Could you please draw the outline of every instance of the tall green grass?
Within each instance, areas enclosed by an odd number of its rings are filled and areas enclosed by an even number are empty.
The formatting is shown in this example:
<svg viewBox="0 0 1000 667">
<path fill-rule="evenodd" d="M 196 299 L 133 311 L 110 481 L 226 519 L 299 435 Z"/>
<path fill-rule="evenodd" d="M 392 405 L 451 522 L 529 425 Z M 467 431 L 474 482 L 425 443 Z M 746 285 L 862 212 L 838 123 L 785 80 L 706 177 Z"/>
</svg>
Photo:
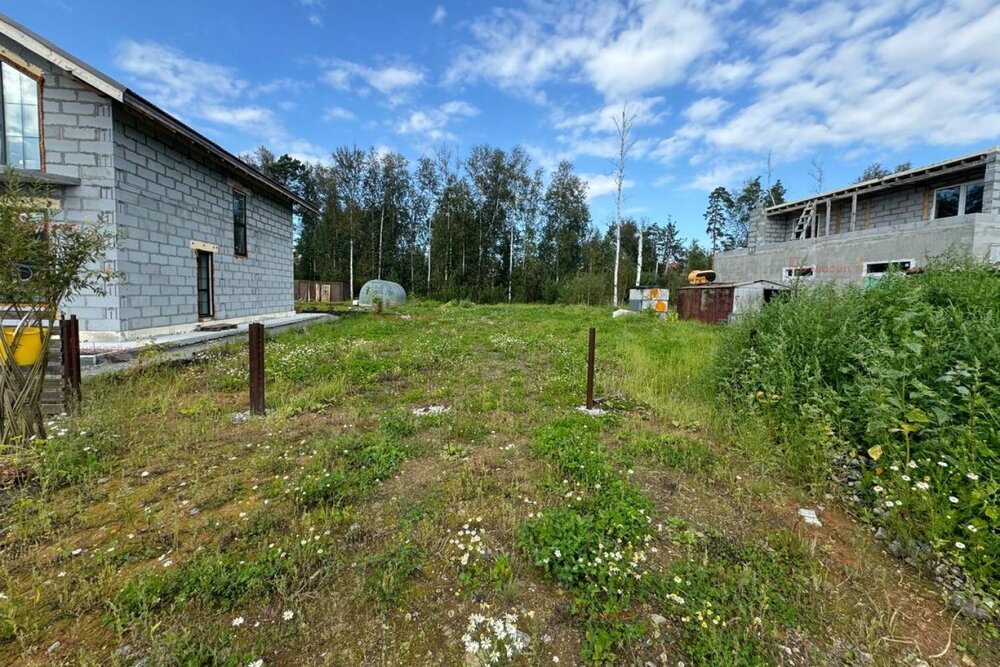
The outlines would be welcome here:
<svg viewBox="0 0 1000 667">
<path fill-rule="evenodd" d="M 886 528 L 915 552 L 959 564 L 976 585 L 995 597 L 1000 591 L 1000 473 L 996 472 L 1000 451 L 1000 273 L 981 264 L 941 262 L 916 275 L 891 274 L 867 289 L 820 287 L 805 290 L 734 323 L 721 337 L 713 368 L 716 383 L 738 414 L 763 423 L 769 437 L 762 443 L 791 476 L 821 489 L 832 480 L 845 486 L 846 496 L 858 504 L 864 517 Z"/>
</svg>

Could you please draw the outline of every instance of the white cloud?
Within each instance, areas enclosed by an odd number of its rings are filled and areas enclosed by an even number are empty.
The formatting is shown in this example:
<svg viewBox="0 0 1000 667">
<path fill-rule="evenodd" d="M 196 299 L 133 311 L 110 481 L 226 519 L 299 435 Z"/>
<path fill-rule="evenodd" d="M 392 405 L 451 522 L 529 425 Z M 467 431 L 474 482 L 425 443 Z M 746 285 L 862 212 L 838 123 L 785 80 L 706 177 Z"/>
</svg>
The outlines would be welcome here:
<svg viewBox="0 0 1000 667">
<path fill-rule="evenodd" d="M 578 175 L 588 183 L 588 199 L 592 199 L 616 193 L 616 184 L 613 177 L 607 174 L 590 174 L 582 173 Z M 634 186 L 634 182 L 626 178 L 622 183 L 623 191 Z"/>
<path fill-rule="evenodd" d="M 455 139 L 454 135 L 446 128 L 457 119 L 477 116 L 480 110 L 465 101 L 453 100 L 436 107 L 414 110 L 397 122 L 395 128 L 398 133 L 408 135 L 418 135 L 423 141 L 436 142 Z"/>
<path fill-rule="evenodd" d="M 718 119 L 726 109 L 730 103 L 724 99 L 717 97 L 705 97 L 697 100 L 688 106 L 684 111 L 684 115 L 691 123 L 703 123 L 712 122 Z"/>
<path fill-rule="evenodd" d="M 544 99 L 537 89 L 546 82 L 567 80 L 588 83 L 610 100 L 621 100 L 674 84 L 682 80 L 696 60 L 721 46 L 711 5 L 705 2 L 678 0 L 587 0 L 575 2 L 533 2 L 525 9 L 496 9 L 471 24 L 476 45 L 460 51 L 446 75 L 447 82 L 487 81 L 507 90 L 538 100 Z"/>
<path fill-rule="evenodd" d="M 323 27 L 323 21 L 321 13 L 325 6 L 325 0 L 298 0 L 297 4 L 306 9 L 306 17 L 309 23 L 316 27 Z"/>
<path fill-rule="evenodd" d="M 437 5 L 434 10 L 431 21 L 435 25 L 443 23 L 447 15 L 447 12 L 444 6 L 440 5 Z"/>
<path fill-rule="evenodd" d="M 357 116 L 349 110 L 339 106 L 335 106 L 327 109 L 324 113 L 324 120 L 339 120 L 352 121 L 357 119 Z"/>
<path fill-rule="evenodd" d="M 717 62 L 703 68 L 694 74 L 691 81 L 697 89 L 703 90 L 724 91 L 731 90 L 747 83 L 756 68 L 748 59 L 732 62 Z"/>
<path fill-rule="evenodd" d="M 404 62 L 373 67 L 343 60 L 324 61 L 325 69 L 322 78 L 325 82 L 337 89 L 345 91 L 353 90 L 363 95 L 371 88 L 382 94 L 390 107 L 397 106 L 407 100 L 409 91 L 423 83 L 425 79 L 423 71 L 417 66 Z"/>
<path fill-rule="evenodd" d="M 160 104 L 180 112 L 201 100 L 215 101 L 239 97 L 248 88 L 248 82 L 238 77 L 236 69 L 187 57 L 176 50 L 155 43 L 126 40 L 119 45 L 115 64 L 136 81 L 136 86 Z"/>
<path fill-rule="evenodd" d="M 697 89 L 715 91 L 714 95 L 692 101 L 683 114 L 685 121 L 658 145 L 653 155 L 667 162 L 688 155 L 692 161 L 712 165 L 708 172 L 695 175 L 689 186 L 705 188 L 760 172 L 762 156 L 772 151 L 776 162 L 797 159 L 820 150 L 903 150 L 912 145 L 965 145 L 978 142 L 995 142 L 1000 124 L 1000 49 L 1000 6 L 966 0 L 888 0 L 876 4 L 855 0 L 831 0 L 823 4 L 774 8 L 746 39 L 732 44 L 725 61 L 703 65 L 691 81 Z"/>
<path fill-rule="evenodd" d="M 234 68 L 188 57 L 179 51 L 156 43 L 126 40 L 118 45 L 115 61 L 118 68 L 127 75 L 130 85 L 174 115 L 191 124 L 203 123 L 218 131 L 237 131 L 257 142 L 264 142 L 273 150 L 312 159 L 325 155 L 326 151 L 289 133 L 272 108 L 253 102 L 258 96 L 296 87 L 295 82 L 285 79 L 252 86 Z"/>
</svg>

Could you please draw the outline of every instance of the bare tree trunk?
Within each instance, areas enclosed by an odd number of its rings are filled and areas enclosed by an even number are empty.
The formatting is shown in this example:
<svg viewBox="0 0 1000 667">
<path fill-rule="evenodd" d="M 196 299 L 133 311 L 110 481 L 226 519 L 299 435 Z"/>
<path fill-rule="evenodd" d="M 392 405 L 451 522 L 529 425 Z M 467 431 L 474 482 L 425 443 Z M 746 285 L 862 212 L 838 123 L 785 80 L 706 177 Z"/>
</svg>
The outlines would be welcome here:
<svg viewBox="0 0 1000 667">
<path fill-rule="evenodd" d="M 383 200 L 381 209 L 381 213 L 379 229 L 378 258 L 378 263 L 377 278 L 381 280 L 382 274 L 382 262 L 383 240 L 383 236 L 385 205 L 384 198 Z"/>
<path fill-rule="evenodd" d="M 616 233 L 613 300 L 616 307 L 619 303 L 619 277 L 621 245 L 621 234 L 622 220 L 621 216 L 622 202 L 622 192 L 625 175 L 626 158 L 635 141 L 629 137 L 635 119 L 636 113 L 627 102 L 622 106 L 621 118 L 612 118 L 619 136 L 619 152 L 613 179 L 615 184 L 616 200 L 616 212 L 615 223 Z"/>
<path fill-rule="evenodd" d="M 644 224 L 640 224 L 639 230 L 637 266 L 636 287 L 639 287 L 641 282 L 642 267 L 643 261 L 643 246 Z"/>
<path fill-rule="evenodd" d="M 350 250 L 349 254 L 350 272 L 350 280 L 349 278 L 350 286 L 350 299 L 353 303 L 354 297 L 354 243 L 353 234 L 349 246 Z"/>
<path fill-rule="evenodd" d="M 508 289 L 508 303 L 512 302 L 512 289 L 513 267 L 514 239 L 514 228 L 512 224 L 510 232 L 509 262 Z"/>
</svg>

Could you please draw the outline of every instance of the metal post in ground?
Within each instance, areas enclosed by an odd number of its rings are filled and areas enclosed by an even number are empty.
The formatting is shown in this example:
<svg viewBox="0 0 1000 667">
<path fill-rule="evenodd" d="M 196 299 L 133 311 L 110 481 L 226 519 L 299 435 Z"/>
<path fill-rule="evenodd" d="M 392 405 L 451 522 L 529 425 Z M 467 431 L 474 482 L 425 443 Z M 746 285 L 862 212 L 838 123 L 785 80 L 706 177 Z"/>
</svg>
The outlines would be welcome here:
<svg viewBox="0 0 1000 667">
<path fill-rule="evenodd" d="M 594 399 L 593 395 L 594 387 L 595 346 L 596 340 L 596 329 L 592 326 L 589 330 L 588 355 L 587 385 L 586 388 L 586 406 L 588 410 L 593 409 L 594 405 Z"/>
<path fill-rule="evenodd" d="M 250 405 L 251 413 L 255 415 L 265 415 L 264 376 L 264 326 L 260 323 L 250 323 L 249 328 L 249 357 L 250 389 Z"/>
</svg>

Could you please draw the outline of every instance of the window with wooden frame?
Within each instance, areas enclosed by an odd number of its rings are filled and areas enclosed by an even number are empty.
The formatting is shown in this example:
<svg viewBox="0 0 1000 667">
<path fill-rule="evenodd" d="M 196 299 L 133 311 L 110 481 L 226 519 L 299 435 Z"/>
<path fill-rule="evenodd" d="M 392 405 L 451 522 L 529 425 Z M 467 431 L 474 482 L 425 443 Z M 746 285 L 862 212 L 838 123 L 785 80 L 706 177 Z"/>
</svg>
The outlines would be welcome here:
<svg viewBox="0 0 1000 667">
<path fill-rule="evenodd" d="M 40 97 L 41 85 L 40 79 L 8 61 L 0 59 L 0 163 L 6 166 L 29 170 L 42 170 L 42 130 Z"/>
<path fill-rule="evenodd" d="M 246 200 L 246 194 L 235 189 L 233 192 L 233 222 L 234 244 L 234 254 L 239 257 L 248 257 L 247 237 Z"/>
</svg>

